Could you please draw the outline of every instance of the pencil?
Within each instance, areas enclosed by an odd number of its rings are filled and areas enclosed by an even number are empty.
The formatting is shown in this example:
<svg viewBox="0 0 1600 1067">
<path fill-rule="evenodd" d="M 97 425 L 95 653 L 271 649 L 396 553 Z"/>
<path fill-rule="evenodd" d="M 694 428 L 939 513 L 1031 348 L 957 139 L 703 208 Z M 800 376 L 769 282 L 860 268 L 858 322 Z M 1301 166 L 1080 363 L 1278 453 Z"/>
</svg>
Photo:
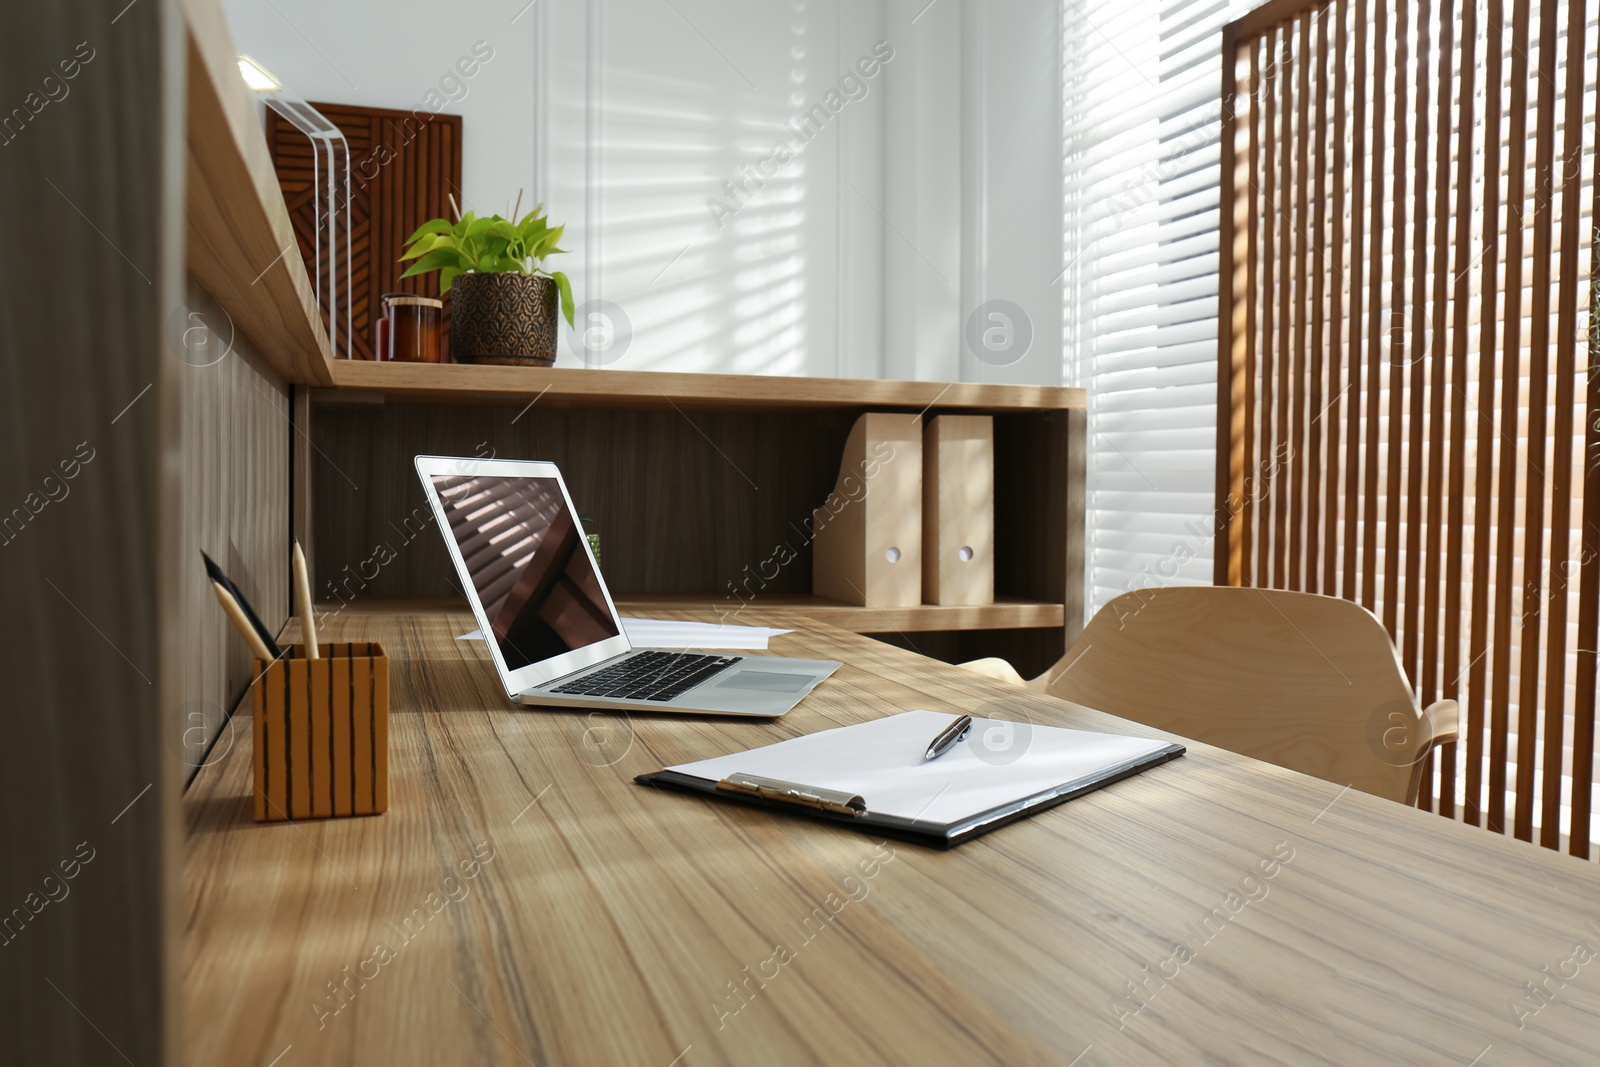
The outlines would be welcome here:
<svg viewBox="0 0 1600 1067">
<path fill-rule="evenodd" d="M 258 616 L 242 591 L 228 578 L 203 550 L 201 554 L 205 564 L 208 578 L 229 594 L 239 608 L 247 622 L 259 639 L 261 646 L 270 653 L 268 659 L 278 659 L 281 655 L 273 631 L 268 629 Z"/>
<path fill-rule="evenodd" d="M 292 548 L 292 562 L 297 606 L 301 620 L 301 631 L 306 653 L 305 658 L 314 660 L 320 658 L 310 582 L 305 557 L 298 539 L 294 537 Z"/>
<path fill-rule="evenodd" d="M 219 583 L 213 581 L 212 585 L 216 598 L 256 657 L 262 661 L 269 663 L 277 658 L 265 645 L 235 598 Z"/>
</svg>

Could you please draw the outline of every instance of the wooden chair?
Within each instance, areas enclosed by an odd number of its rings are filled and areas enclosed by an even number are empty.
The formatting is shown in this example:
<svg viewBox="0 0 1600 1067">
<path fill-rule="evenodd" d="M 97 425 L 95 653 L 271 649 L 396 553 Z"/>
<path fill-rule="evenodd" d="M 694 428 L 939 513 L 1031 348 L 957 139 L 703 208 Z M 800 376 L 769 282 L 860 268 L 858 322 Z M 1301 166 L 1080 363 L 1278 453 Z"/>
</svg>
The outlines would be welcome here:
<svg viewBox="0 0 1600 1067">
<path fill-rule="evenodd" d="M 982 674 L 1410 805 L 1419 793 L 1422 759 L 1433 746 L 1457 739 L 1459 710 L 1454 700 L 1442 700 L 1420 711 L 1390 639 L 1377 618 L 1358 604 L 1331 597 L 1285 591 L 1224 587 L 1172 587 L 1122 594 L 1100 609 L 1062 660 L 1038 678 L 1025 682 L 1004 659 L 979 660 L 963 665 Z"/>
</svg>

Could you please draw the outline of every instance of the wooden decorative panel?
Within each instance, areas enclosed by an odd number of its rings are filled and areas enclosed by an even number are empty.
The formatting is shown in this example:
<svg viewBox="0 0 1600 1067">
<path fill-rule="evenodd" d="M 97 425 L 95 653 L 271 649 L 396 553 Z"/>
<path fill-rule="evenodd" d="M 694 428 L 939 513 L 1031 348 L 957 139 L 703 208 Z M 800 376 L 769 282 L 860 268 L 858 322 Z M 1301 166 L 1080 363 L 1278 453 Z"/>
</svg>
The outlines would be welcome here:
<svg viewBox="0 0 1600 1067">
<path fill-rule="evenodd" d="M 312 104 L 346 135 L 351 158 L 351 245 L 354 303 L 352 311 L 353 357 L 373 359 L 373 325 L 379 316 L 379 300 L 384 292 L 402 292 L 437 297 L 437 275 L 399 280 L 404 268 L 399 261 L 405 238 L 430 217 L 453 217 L 448 196 L 461 200 L 462 120 L 460 116 L 325 103 Z M 275 112 L 267 110 L 267 142 L 308 271 L 315 272 L 316 201 L 313 190 L 315 161 L 310 140 Z M 451 300 L 446 296 L 444 314 L 446 355 Z M 323 311 L 327 315 L 327 294 L 323 293 Z M 341 321 L 340 353 L 344 352 Z"/>
<path fill-rule="evenodd" d="M 1600 581 L 1600 395 L 1592 327 L 1595 118 L 1594 6 L 1582 0 L 1275 0 L 1228 27 L 1224 43 L 1219 355 L 1218 583 L 1304 590 L 1355 599 L 1381 617 L 1423 702 L 1457 698 L 1465 721 L 1460 740 L 1429 762 L 1422 807 L 1585 857 L 1590 856 Z"/>
<path fill-rule="evenodd" d="M 242 335 L 227 338 L 228 320 L 221 306 L 191 278 L 185 297 L 186 329 L 214 329 L 217 342 L 233 341 L 228 355 L 211 366 L 180 365 L 178 372 L 184 415 L 182 422 L 183 494 L 177 538 L 183 565 L 174 584 L 180 598 L 175 629 L 180 635 L 182 699 L 169 726 L 183 786 L 208 759 L 216 758 L 236 741 L 239 724 L 227 718 L 255 676 L 252 653 L 222 617 L 199 557 L 202 550 L 212 556 L 239 586 L 268 627 L 276 631 L 289 616 L 289 541 L 288 508 L 292 427 L 290 390 L 252 342 Z"/>
</svg>

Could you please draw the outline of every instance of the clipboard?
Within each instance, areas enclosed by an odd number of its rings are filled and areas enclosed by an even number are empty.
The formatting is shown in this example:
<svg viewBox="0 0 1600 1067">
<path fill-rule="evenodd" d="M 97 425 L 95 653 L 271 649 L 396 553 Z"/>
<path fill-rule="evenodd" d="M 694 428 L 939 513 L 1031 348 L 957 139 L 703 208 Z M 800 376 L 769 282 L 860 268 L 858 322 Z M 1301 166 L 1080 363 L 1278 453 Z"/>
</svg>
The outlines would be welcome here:
<svg viewBox="0 0 1600 1067">
<path fill-rule="evenodd" d="M 1023 752 L 1008 762 L 1005 754 L 983 749 L 986 729 L 1017 726 L 1000 720 L 974 719 L 974 736 L 938 760 L 922 761 L 921 752 L 905 750 L 905 739 L 920 737 L 923 744 L 956 716 L 922 710 L 822 732 L 768 746 L 637 776 L 636 783 L 807 818 L 944 850 L 1184 755 L 1182 744 L 1024 724 L 1039 751 Z M 769 773 L 778 768 L 807 769 L 813 784 Z M 926 814 L 915 811 L 920 791 L 934 793 Z M 832 760 L 841 765 L 819 771 L 817 764 Z M 884 799 L 875 811 L 874 794 Z M 741 763 L 752 771 L 731 770 Z"/>
</svg>

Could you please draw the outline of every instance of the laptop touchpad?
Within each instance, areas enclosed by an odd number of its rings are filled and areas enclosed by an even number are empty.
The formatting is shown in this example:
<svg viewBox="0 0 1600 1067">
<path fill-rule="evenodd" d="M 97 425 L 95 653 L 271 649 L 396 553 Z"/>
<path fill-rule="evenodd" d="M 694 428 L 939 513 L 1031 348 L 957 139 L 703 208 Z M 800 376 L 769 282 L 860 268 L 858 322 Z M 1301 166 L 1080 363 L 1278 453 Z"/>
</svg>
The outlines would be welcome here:
<svg viewBox="0 0 1600 1067">
<path fill-rule="evenodd" d="M 733 673 L 717 683 L 715 687 L 751 691 L 789 693 L 801 692 L 813 680 L 813 676 L 767 672 L 751 670 L 744 670 Z"/>
</svg>

